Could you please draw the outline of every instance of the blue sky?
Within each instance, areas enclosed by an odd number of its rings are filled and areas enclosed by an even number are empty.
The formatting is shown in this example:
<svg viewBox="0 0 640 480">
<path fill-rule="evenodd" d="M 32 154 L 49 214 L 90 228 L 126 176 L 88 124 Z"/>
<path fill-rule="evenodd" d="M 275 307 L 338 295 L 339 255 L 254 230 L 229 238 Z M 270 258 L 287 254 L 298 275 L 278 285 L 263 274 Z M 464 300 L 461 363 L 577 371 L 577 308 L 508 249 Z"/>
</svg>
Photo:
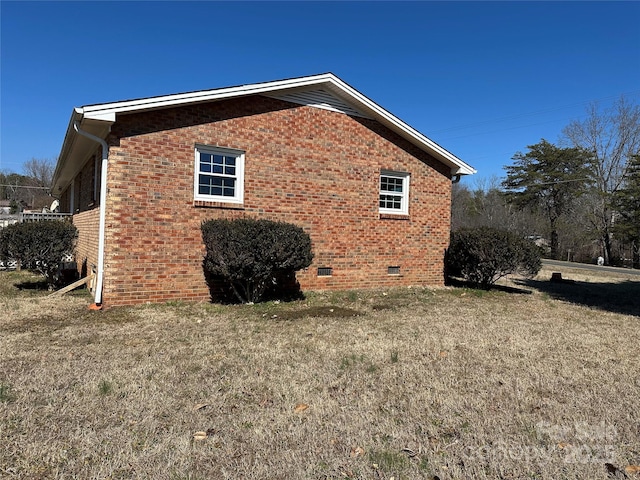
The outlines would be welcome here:
<svg viewBox="0 0 640 480">
<path fill-rule="evenodd" d="M 640 2 L 257 2 L 0 2 L 1 32 L 0 171 L 21 171 L 22 163 L 32 158 L 57 157 L 72 110 L 76 106 L 296 77 L 329 71 L 477 169 L 481 179 L 504 175 L 503 166 L 510 164 L 512 155 L 543 138 L 556 143 L 563 127 L 575 119 L 584 117 L 587 104 L 595 100 L 605 107 L 623 94 L 637 105 L 640 101 Z"/>
</svg>

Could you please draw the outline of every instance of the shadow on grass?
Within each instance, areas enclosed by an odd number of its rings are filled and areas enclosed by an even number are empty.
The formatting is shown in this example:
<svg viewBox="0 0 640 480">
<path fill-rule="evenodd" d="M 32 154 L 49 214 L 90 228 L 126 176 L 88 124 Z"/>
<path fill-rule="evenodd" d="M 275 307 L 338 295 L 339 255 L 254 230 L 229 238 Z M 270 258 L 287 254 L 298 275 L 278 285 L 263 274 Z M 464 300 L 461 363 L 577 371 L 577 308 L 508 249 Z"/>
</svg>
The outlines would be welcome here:
<svg viewBox="0 0 640 480">
<path fill-rule="evenodd" d="M 497 291 L 514 294 L 532 294 L 533 292 L 527 289 L 508 286 L 502 285 L 492 285 L 487 289 L 483 289 L 472 283 L 458 278 L 448 277 L 445 285 L 460 288 L 466 288 L 474 290 L 481 292 L 492 291 Z"/>
<path fill-rule="evenodd" d="M 629 315 L 640 316 L 640 282 L 630 281 L 624 281 L 616 283 L 607 283 L 570 281 L 554 282 L 542 280 L 525 279 L 516 281 L 517 284 L 546 293 L 552 298 L 586 306 L 600 310 Z"/>
<path fill-rule="evenodd" d="M 44 291 L 48 291 L 48 284 L 46 280 L 39 281 L 26 281 L 14 284 L 18 290 L 27 290 Z"/>
</svg>

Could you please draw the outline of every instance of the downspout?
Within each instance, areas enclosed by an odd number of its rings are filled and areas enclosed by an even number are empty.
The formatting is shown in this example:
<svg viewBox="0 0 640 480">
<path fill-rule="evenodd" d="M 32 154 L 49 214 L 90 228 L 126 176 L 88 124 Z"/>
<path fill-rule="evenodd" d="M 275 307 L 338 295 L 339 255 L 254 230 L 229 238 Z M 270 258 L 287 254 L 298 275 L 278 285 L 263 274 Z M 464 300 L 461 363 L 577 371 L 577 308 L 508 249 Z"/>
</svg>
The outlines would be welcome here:
<svg viewBox="0 0 640 480">
<path fill-rule="evenodd" d="M 462 175 L 458 174 L 457 174 L 453 176 L 452 180 L 452 184 L 456 184 L 456 183 L 460 182 Z"/>
<path fill-rule="evenodd" d="M 77 133 L 101 144 L 102 148 L 102 155 L 100 193 L 99 231 L 98 238 L 98 256 L 97 275 L 94 299 L 96 303 L 89 308 L 100 310 L 102 306 L 102 295 L 104 275 L 104 253 L 105 235 L 106 213 L 107 181 L 107 170 L 109 151 L 109 146 L 105 140 L 80 129 L 76 119 L 74 122 L 74 128 Z"/>
</svg>

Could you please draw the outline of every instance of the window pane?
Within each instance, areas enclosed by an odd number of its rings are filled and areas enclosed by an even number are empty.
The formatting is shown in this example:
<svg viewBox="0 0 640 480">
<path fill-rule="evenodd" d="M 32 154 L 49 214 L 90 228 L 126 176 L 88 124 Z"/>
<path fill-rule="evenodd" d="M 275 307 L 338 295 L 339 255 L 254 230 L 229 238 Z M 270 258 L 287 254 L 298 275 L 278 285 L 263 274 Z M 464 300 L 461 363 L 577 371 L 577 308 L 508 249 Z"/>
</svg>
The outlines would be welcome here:
<svg viewBox="0 0 640 480">
<path fill-rule="evenodd" d="M 402 180 L 397 178 L 393 178 L 391 179 L 390 180 L 390 186 L 389 190 L 391 191 L 400 192 L 402 191 Z"/>
<path fill-rule="evenodd" d="M 403 186 L 404 178 L 399 178 L 393 177 L 381 176 L 380 189 L 382 191 L 386 191 L 402 193 L 403 191 Z"/>
<path fill-rule="evenodd" d="M 200 162 L 199 171 L 205 173 L 209 173 L 234 176 L 237 174 L 236 165 L 237 158 L 232 156 L 216 155 L 204 153 L 200 155 Z"/>
<path fill-rule="evenodd" d="M 396 209 L 401 210 L 402 197 L 393 195 L 380 195 L 380 208 Z"/>
<path fill-rule="evenodd" d="M 226 196 L 231 196 L 231 197 L 235 195 L 235 179 L 231 178 L 224 178 L 223 181 L 224 188 L 223 189 L 223 195 Z"/>
<path fill-rule="evenodd" d="M 235 196 L 235 189 L 236 179 L 232 178 L 228 178 L 209 175 L 199 175 L 199 186 L 198 188 L 199 194 L 231 197 Z"/>
</svg>

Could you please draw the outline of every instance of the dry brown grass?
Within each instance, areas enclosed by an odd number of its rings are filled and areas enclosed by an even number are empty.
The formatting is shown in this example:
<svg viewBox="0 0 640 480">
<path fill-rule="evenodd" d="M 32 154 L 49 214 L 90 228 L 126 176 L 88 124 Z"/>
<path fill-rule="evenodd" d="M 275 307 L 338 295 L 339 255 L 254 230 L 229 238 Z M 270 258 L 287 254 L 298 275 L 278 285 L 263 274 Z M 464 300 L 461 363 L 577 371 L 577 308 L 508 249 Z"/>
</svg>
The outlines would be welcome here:
<svg viewBox="0 0 640 480">
<path fill-rule="evenodd" d="M 605 302 L 598 306 L 579 301 L 588 285 L 584 280 L 561 288 L 581 289 L 582 293 L 556 293 L 543 287 L 551 272 L 543 272 L 532 293 L 484 292 L 462 289 L 414 289 L 310 295 L 305 301 L 244 306 L 173 304 L 88 312 L 89 298 L 81 295 L 52 300 L 31 291 L 16 292 L 17 274 L 0 273 L 0 478 L 307 479 L 415 479 L 609 478 L 605 462 L 619 469 L 640 463 L 640 312 L 640 282 L 625 283 L 609 276 L 605 281 L 617 292 L 636 292 L 623 314 Z"/>
</svg>

